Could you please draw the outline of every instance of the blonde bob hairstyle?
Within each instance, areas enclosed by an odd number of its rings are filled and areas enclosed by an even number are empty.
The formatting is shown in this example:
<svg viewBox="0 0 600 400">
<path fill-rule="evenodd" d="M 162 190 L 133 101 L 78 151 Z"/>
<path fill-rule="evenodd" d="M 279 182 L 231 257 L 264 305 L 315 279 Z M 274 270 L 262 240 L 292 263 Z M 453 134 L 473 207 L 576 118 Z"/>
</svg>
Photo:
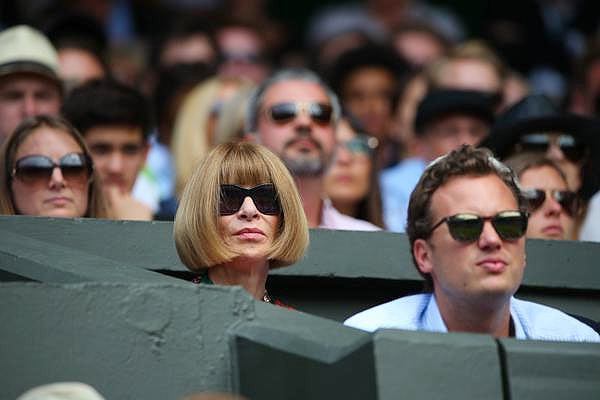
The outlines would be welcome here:
<svg viewBox="0 0 600 400">
<path fill-rule="evenodd" d="M 227 143 L 216 146 L 198 166 L 184 190 L 174 223 L 174 238 L 177 251 L 182 262 L 191 270 L 199 270 L 228 262 L 240 255 L 231 250 L 223 240 L 218 227 L 220 190 L 220 184 L 235 184 L 243 186 L 254 186 L 266 183 L 272 183 L 277 191 L 282 213 L 280 217 L 278 232 L 268 257 L 272 268 L 293 264 L 301 259 L 309 243 L 308 225 L 294 180 L 280 159 L 263 146 L 246 142 Z"/>
</svg>

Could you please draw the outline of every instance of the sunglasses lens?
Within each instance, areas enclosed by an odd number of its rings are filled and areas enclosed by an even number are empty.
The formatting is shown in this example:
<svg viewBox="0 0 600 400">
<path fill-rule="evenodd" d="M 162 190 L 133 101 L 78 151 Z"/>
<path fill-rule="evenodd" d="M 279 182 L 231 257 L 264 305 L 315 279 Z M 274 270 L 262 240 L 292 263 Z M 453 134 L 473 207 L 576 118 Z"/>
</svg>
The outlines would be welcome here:
<svg viewBox="0 0 600 400">
<path fill-rule="evenodd" d="M 89 179 L 91 172 L 89 165 L 84 156 L 80 154 L 72 153 L 68 154 L 61 158 L 60 162 L 60 166 L 61 172 L 64 178 L 69 181 L 73 183 L 86 183 Z"/>
<path fill-rule="evenodd" d="M 534 189 L 526 189 L 522 191 L 522 193 L 526 200 L 528 209 L 531 213 L 537 209 L 544 203 L 546 196 L 544 190 Z"/>
<path fill-rule="evenodd" d="M 459 214 L 448 219 L 447 222 L 451 236 L 456 240 L 462 242 L 471 242 L 478 239 L 483 229 L 483 219 L 475 215 L 467 214 Z"/>
<path fill-rule="evenodd" d="M 528 220 L 526 214 L 518 211 L 507 211 L 509 212 L 500 213 L 492 219 L 492 224 L 496 231 L 503 240 L 515 240 L 521 237 L 526 233 Z"/>
<path fill-rule="evenodd" d="M 252 194 L 252 198 L 258 210 L 262 213 L 268 215 L 276 215 L 280 213 L 280 207 L 275 188 L 270 184 L 263 185 L 257 186 Z"/>
<path fill-rule="evenodd" d="M 234 185 L 221 185 L 220 201 L 219 205 L 219 209 L 220 215 L 231 215 L 236 213 L 242 205 L 245 193 L 243 189 L 239 188 Z"/>
<path fill-rule="evenodd" d="M 310 107 L 310 113 L 313 120 L 318 123 L 322 124 L 326 124 L 330 123 L 332 115 L 332 107 L 325 104 L 313 103 Z"/>
<path fill-rule="evenodd" d="M 296 108 L 295 104 L 291 103 L 281 103 L 275 105 L 271 107 L 269 112 L 272 120 L 277 123 L 285 123 L 295 118 L 296 114 Z"/>
<path fill-rule="evenodd" d="M 53 168 L 53 162 L 48 158 L 40 156 L 30 156 L 18 160 L 15 167 L 15 176 L 20 180 L 27 183 L 33 183 L 43 181 L 47 181 L 51 176 Z"/>
<path fill-rule="evenodd" d="M 556 191 L 553 195 L 556 201 L 560 204 L 563 209 L 568 215 L 573 216 L 577 213 L 579 206 L 578 198 L 575 192 L 568 191 Z"/>
</svg>

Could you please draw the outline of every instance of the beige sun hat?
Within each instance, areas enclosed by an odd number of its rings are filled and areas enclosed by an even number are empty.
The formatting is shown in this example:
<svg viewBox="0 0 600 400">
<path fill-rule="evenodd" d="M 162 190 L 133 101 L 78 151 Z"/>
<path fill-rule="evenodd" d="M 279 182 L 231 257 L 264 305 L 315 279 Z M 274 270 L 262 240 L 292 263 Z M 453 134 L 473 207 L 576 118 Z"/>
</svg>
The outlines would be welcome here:
<svg viewBox="0 0 600 400">
<path fill-rule="evenodd" d="M 27 25 L 18 25 L 1 31 L 0 34 L 0 76 L 20 72 L 28 72 L 42 75 L 55 81 L 60 84 L 60 79 L 58 75 L 59 64 L 57 52 L 46 36 L 39 31 Z"/>
<path fill-rule="evenodd" d="M 17 400 L 105 400 L 94 388 L 87 384 L 79 382 L 59 382 L 36 387 L 29 390 L 17 398 Z"/>
</svg>

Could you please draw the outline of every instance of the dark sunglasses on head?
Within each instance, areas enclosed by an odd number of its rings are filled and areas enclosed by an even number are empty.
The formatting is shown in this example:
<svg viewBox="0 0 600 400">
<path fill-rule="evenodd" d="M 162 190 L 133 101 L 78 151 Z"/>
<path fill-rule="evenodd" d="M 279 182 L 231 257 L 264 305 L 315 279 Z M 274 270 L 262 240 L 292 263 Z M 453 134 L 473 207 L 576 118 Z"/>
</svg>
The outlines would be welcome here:
<svg viewBox="0 0 600 400">
<path fill-rule="evenodd" d="M 222 184 L 221 188 L 219 208 L 220 215 L 231 215 L 237 213 L 241 207 L 246 197 L 250 197 L 260 213 L 267 215 L 276 215 L 280 214 L 280 206 L 276 190 L 273 184 L 262 184 L 249 189 L 244 188 L 236 185 L 228 184 Z"/>
<path fill-rule="evenodd" d="M 15 166 L 12 172 L 13 177 L 25 183 L 34 184 L 32 183 L 46 182 L 50 179 L 55 168 L 59 168 L 64 179 L 72 184 L 78 183 L 83 184 L 88 183 L 92 175 L 93 168 L 91 160 L 87 156 L 77 153 L 69 153 L 60 158 L 57 164 L 51 158 L 40 155 L 34 155 L 23 157 L 16 161 Z"/>
<path fill-rule="evenodd" d="M 563 210 L 571 217 L 575 216 L 579 208 L 579 199 L 576 193 L 568 190 L 549 190 L 551 197 L 560 204 Z M 529 211 L 532 212 L 540 208 L 546 199 L 547 191 L 538 189 L 525 189 L 521 191 L 526 200 Z"/>
<path fill-rule="evenodd" d="M 521 136 L 517 145 L 519 147 L 519 151 L 540 152 L 546 152 L 551 144 L 557 145 L 567 159 L 573 162 L 577 162 L 584 158 L 586 154 L 586 146 L 571 135 L 564 134 L 556 136 L 544 133 L 535 133 Z"/>
<path fill-rule="evenodd" d="M 528 216 L 527 212 L 515 210 L 504 211 L 490 217 L 484 217 L 474 214 L 466 213 L 458 214 L 444 218 L 432 227 L 430 234 L 438 227 L 444 223 L 447 224 L 451 236 L 457 241 L 467 243 L 478 240 L 483 230 L 485 221 L 489 220 L 497 233 L 503 240 L 515 240 L 520 238 L 525 235 L 528 223 Z"/>
<path fill-rule="evenodd" d="M 266 110 L 266 113 L 270 120 L 279 124 L 284 124 L 289 122 L 296 118 L 297 115 L 302 112 L 306 112 L 316 124 L 328 124 L 332 121 L 333 108 L 329 105 L 316 102 L 285 102 L 283 103 L 278 103 L 273 105 Z"/>
<path fill-rule="evenodd" d="M 374 152 L 378 145 L 378 139 L 374 137 L 366 135 L 360 134 L 347 141 L 340 142 L 340 145 L 344 146 L 348 150 L 353 153 L 358 154 L 363 154 L 370 155 Z"/>
</svg>

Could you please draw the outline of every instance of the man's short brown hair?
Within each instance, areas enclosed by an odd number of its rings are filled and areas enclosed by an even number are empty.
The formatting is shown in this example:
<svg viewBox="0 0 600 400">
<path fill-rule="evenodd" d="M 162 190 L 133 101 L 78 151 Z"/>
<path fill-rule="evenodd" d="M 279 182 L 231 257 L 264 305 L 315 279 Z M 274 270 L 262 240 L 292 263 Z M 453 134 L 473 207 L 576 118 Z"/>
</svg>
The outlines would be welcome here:
<svg viewBox="0 0 600 400">
<path fill-rule="evenodd" d="M 409 238 L 411 253 L 414 243 L 417 239 L 427 239 L 431 234 L 431 228 L 436 221 L 431 221 L 431 198 L 437 189 L 454 178 L 466 176 L 478 177 L 492 174 L 498 176 L 514 194 L 520 209 L 525 210 L 525 203 L 522 197 L 518 181 L 512 170 L 498 160 L 494 158 L 490 150 L 483 148 L 476 148 L 467 145 L 463 146 L 431 162 L 423 173 L 410 197 L 406 231 Z M 427 288 L 433 288 L 433 283 L 430 274 L 422 274 L 419 269 L 413 254 L 413 262 L 428 284 Z"/>
</svg>

